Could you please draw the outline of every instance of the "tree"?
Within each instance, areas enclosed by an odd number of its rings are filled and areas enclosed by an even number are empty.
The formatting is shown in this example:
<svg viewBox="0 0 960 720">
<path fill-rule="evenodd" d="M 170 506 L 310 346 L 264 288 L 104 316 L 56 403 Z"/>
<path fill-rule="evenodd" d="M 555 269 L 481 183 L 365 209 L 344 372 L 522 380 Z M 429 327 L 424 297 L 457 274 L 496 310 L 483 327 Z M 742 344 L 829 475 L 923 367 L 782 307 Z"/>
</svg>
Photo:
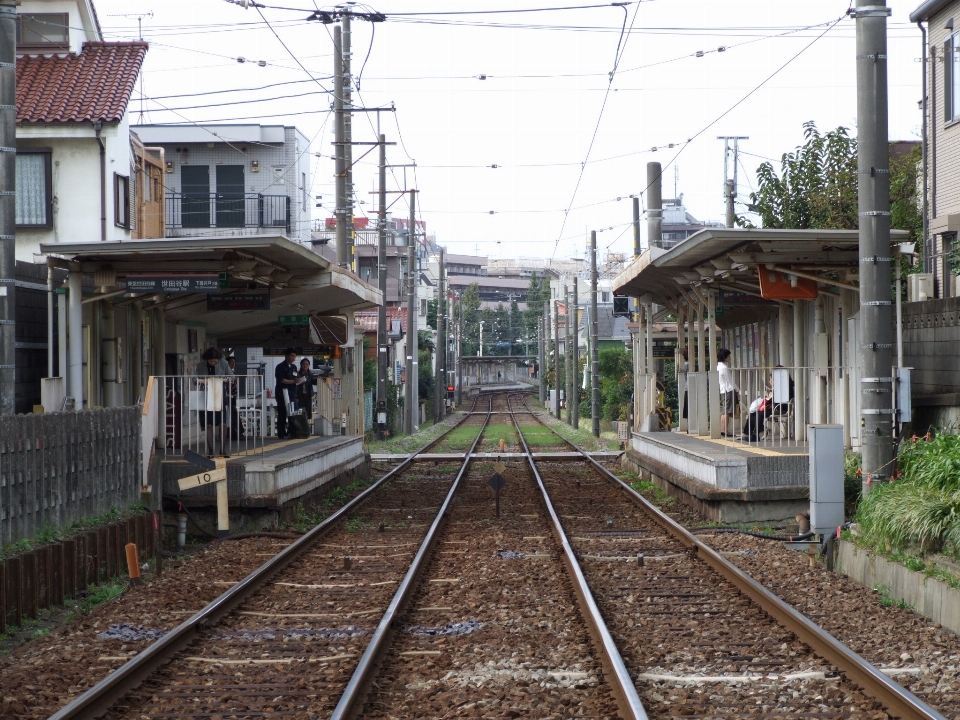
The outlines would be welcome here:
<svg viewBox="0 0 960 720">
<path fill-rule="evenodd" d="M 843 127 L 821 134 L 812 120 L 803 124 L 805 142 L 793 152 L 782 155 L 779 176 L 770 162 L 763 163 L 757 170 L 758 190 L 751 194 L 752 205 L 764 228 L 858 229 L 858 189 L 857 140 L 849 136 L 849 130 Z M 890 184 L 891 228 L 910 231 L 910 241 L 916 243 L 922 236 L 922 216 L 918 201 L 917 173 L 922 151 L 918 145 L 908 153 L 896 152 L 896 146 L 890 146 Z M 909 267 L 903 258 L 904 273 L 918 272 L 921 265 Z M 750 227 L 750 223 L 739 217 L 738 225 Z"/>
<path fill-rule="evenodd" d="M 470 285 L 464 290 L 460 300 L 462 308 L 463 317 L 461 346 L 463 356 L 477 355 L 479 343 L 479 328 L 481 299 L 479 293 L 479 285 L 475 283 Z"/>
<path fill-rule="evenodd" d="M 421 403 L 433 399 L 435 387 L 435 380 L 432 368 L 435 346 L 430 334 L 425 331 L 418 331 L 418 393 Z"/>
<path fill-rule="evenodd" d="M 526 297 L 526 309 L 523 313 L 526 333 L 528 337 L 535 338 L 537 332 L 538 322 L 543 313 L 543 303 L 549 299 L 549 290 L 545 281 L 538 277 L 536 273 L 532 273 Z"/>
<path fill-rule="evenodd" d="M 857 184 L 857 142 L 843 126 L 821 135 L 813 120 L 803 124 L 805 142 L 793 152 L 784 153 L 781 159 L 779 176 L 770 161 L 763 163 L 757 170 L 758 190 L 751 195 L 751 202 L 764 228 L 789 228 L 856 229 L 858 225 Z M 740 226 L 749 225 L 740 218 Z"/>
<path fill-rule="evenodd" d="M 633 383 L 632 353 L 628 352 L 625 348 L 610 348 L 602 350 L 599 354 L 599 365 L 601 417 L 606 420 L 628 420 L 631 408 L 631 399 L 634 390 Z"/>
</svg>

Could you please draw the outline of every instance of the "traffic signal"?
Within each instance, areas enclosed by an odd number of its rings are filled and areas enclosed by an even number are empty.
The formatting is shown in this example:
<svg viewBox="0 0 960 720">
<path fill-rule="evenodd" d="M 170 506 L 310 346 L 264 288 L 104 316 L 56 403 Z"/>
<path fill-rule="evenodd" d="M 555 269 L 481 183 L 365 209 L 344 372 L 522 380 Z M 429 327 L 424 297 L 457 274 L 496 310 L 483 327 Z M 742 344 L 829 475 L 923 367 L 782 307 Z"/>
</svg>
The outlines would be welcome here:
<svg viewBox="0 0 960 720">
<path fill-rule="evenodd" d="M 629 297 L 622 295 L 618 293 L 614 293 L 613 302 L 613 317 L 625 317 L 630 318 L 632 315 L 629 309 Z"/>
</svg>

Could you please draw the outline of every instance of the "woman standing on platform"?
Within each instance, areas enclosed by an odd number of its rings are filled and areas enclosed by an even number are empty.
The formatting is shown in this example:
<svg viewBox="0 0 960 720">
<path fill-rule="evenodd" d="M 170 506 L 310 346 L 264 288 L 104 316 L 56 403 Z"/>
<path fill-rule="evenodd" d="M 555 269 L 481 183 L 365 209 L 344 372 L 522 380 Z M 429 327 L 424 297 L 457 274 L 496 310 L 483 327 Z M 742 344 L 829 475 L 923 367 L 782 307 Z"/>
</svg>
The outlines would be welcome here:
<svg viewBox="0 0 960 720">
<path fill-rule="evenodd" d="M 310 366 L 310 360 L 307 358 L 302 358 L 300 365 L 300 377 L 304 379 L 304 382 L 297 386 L 297 400 L 298 408 L 303 410 L 309 423 L 312 419 L 312 405 L 314 392 L 313 389 L 316 383 L 316 377 L 312 372 Z"/>
<path fill-rule="evenodd" d="M 729 426 L 735 413 L 735 407 L 738 401 L 738 389 L 734 381 L 732 372 L 728 363 L 731 353 L 727 348 L 719 348 L 717 355 L 717 370 L 719 377 L 719 388 L 721 399 L 720 435 L 724 437 L 731 437 L 732 433 L 727 432 Z"/>
<path fill-rule="evenodd" d="M 201 361 L 197 365 L 195 371 L 200 378 L 208 377 L 219 379 L 207 381 L 201 380 L 198 384 L 202 394 L 203 407 L 199 413 L 200 428 L 205 430 L 208 457 L 213 457 L 215 453 L 215 435 L 219 437 L 220 456 L 229 457 L 228 442 L 228 432 L 229 414 L 225 410 L 230 401 L 229 396 L 229 388 L 224 388 L 225 379 L 234 375 L 229 365 L 217 348 L 209 348 L 203 353 Z"/>
</svg>

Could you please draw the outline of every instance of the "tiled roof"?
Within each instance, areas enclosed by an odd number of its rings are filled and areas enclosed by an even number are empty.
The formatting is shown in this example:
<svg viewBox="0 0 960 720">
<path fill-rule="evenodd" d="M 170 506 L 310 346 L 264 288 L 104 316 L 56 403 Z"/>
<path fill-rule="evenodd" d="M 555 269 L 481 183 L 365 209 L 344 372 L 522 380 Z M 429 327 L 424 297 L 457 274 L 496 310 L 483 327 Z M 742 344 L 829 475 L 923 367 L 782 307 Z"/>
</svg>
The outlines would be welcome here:
<svg viewBox="0 0 960 720">
<path fill-rule="evenodd" d="M 125 113 L 148 46 L 145 42 L 86 42 L 79 55 L 27 56 L 18 57 L 16 63 L 16 89 L 17 123 L 119 122 Z"/>
</svg>

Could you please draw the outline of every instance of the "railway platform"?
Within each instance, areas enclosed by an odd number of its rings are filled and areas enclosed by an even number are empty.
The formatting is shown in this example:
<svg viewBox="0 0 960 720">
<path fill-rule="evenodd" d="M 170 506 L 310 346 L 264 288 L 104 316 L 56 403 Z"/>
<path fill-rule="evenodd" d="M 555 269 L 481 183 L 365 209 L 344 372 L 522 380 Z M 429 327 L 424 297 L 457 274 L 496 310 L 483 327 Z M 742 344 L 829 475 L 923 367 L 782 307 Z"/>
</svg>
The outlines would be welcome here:
<svg viewBox="0 0 960 720">
<path fill-rule="evenodd" d="M 226 463 L 229 502 L 231 510 L 266 510 L 271 515 L 338 480 L 346 480 L 369 473 L 369 457 L 364 450 L 362 436 L 315 436 L 299 440 L 278 440 L 274 437 L 264 438 L 262 451 L 231 457 Z M 177 483 L 179 479 L 196 473 L 196 467 L 177 456 L 170 456 L 160 462 L 164 496 L 175 497 L 188 508 L 214 508 L 216 499 L 215 487 L 202 487 L 180 492 Z"/>
<path fill-rule="evenodd" d="M 715 521 L 729 523 L 778 521 L 791 518 L 809 508 L 809 464 L 807 442 L 779 446 L 759 447 L 727 440 L 692 436 L 684 433 L 634 432 L 623 460 L 625 466 L 659 485 L 664 491 Z"/>
</svg>

